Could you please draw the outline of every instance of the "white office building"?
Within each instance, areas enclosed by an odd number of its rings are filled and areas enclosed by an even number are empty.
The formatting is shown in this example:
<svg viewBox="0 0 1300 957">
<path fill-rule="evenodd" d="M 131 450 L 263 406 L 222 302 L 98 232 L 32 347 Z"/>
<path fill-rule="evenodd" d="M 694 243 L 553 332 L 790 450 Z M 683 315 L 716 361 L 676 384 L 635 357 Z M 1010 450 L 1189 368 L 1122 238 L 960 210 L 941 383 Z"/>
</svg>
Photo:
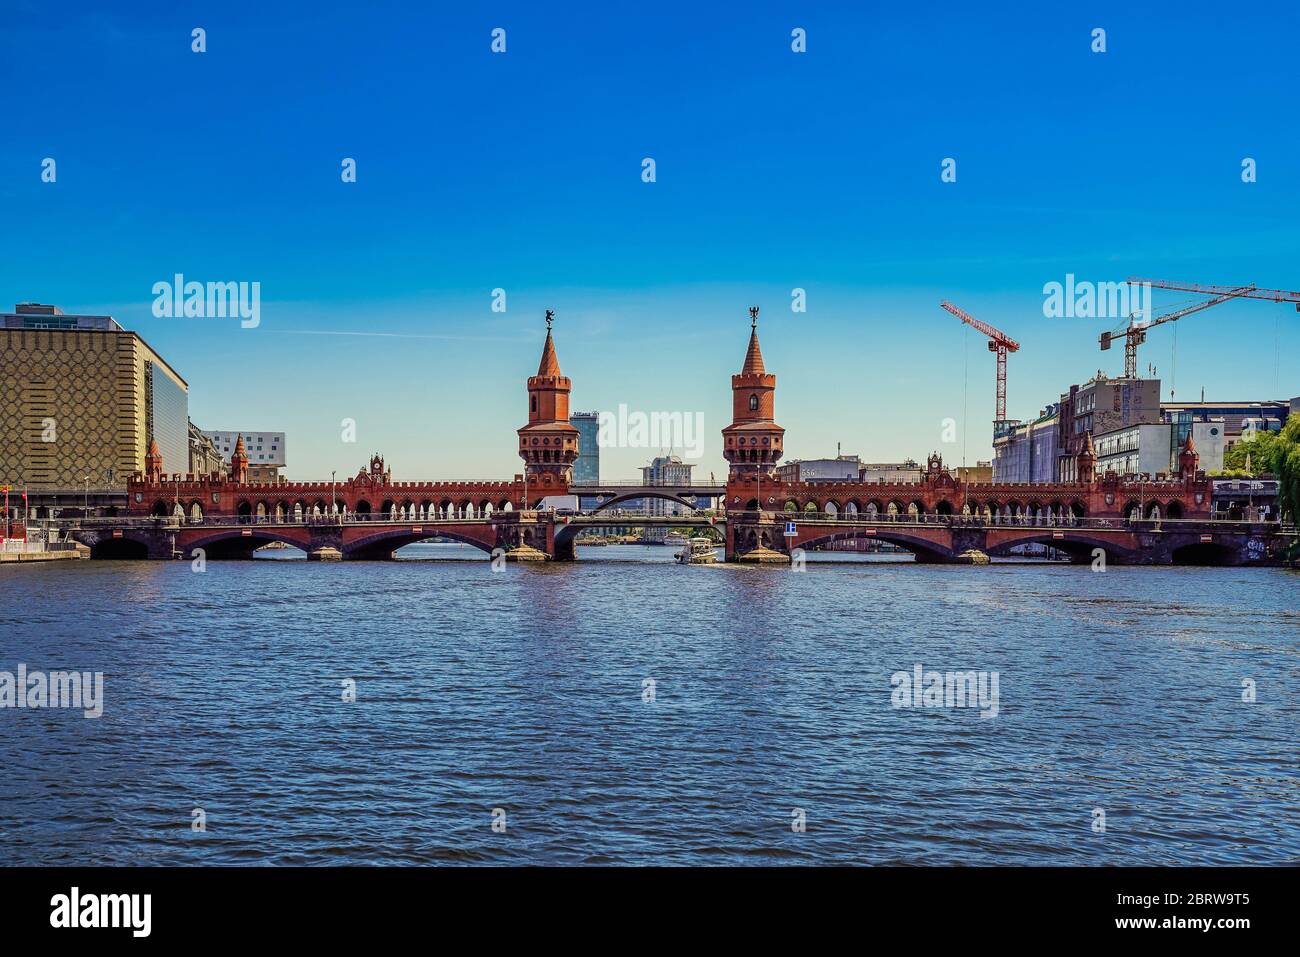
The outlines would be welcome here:
<svg viewBox="0 0 1300 957">
<path fill-rule="evenodd" d="M 238 437 L 242 436 L 250 467 L 279 468 L 286 466 L 285 447 L 285 433 L 254 430 L 232 431 L 206 431 L 203 433 L 213 440 L 226 462 L 230 462 Z"/>
</svg>

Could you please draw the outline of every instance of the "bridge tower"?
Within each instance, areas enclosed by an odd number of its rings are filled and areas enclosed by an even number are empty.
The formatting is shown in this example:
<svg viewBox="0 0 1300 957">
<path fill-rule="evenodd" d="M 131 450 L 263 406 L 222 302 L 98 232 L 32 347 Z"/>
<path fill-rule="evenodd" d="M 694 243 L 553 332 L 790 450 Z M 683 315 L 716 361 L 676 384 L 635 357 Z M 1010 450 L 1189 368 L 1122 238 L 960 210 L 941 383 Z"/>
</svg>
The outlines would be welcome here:
<svg viewBox="0 0 1300 957">
<path fill-rule="evenodd" d="M 151 439 L 145 458 L 145 473 L 146 481 L 153 484 L 161 483 L 163 461 L 155 439 Z"/>
<path fill-rule="evenodd" d="M 1178 460 L 1181 477 L 1186 482 L 1194 480 L 1199 467 L 1199 454 L 1189 431 L 1184 445 L 1179 454 Z"/>
<path fill-rule="evenodd" d="M 572 479 L 572 466 L 578 455 L 579 431 L 569 421 L 569 399 L 572 381 L 561 373 L 551 331 L 554 314 L 552 310 L 546 310 L 547 333 L 537 374 L 528 379 L 529 413 L 528 424 L 517 430 L 519 438 L 519 453 L 524 462 L 528 481 L 552 489 L 551 494 L 562 493 Z"/>
<path fill-rule="evenodd" d="M 730 464 L 730 477 L 760 474 L 765 476 L 771 474 L 782 454 L 783 428 L 774 422 L 774 394 L 777 376 L 766 372 L 756 330 L 759 307 L 750 307 L 751 335 L 742 371 L 732 377 L 733 405 L 733 422 L 722 430 L 724 441 L 724 456 Z"/>
<path fill-rule="evenodd" d="M 1096 454 L 1091 432 L 1084 432 L 1084 442 L 1076 457 L 1076 474 L 1079 481 L 1086 484 L 1092 483 L 1095 479 L 1096 465 Z"/>
<path fill-rule="evenodd" d="M 248 458 L 241 434 L 237 436 L 237 442 L 231 457 L 230 476 L 231 481 L 238 484 L 245 484 L 247 480 Z"/>
</svg>

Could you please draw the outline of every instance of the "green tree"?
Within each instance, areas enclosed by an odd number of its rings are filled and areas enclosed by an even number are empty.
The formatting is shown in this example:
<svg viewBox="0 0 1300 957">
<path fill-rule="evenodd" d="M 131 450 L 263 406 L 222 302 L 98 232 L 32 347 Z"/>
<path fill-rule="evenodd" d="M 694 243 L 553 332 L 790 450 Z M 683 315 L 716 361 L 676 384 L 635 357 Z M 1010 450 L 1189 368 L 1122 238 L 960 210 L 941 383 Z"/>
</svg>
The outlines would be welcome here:
<svg viewBox="0 0 1300 957">
<path fill-rule="evenodd" d="M 1284 519 L 1294 520 L 1300 513 L 1300 414 L 1291 414 L 1280 433 L 1259 433 L 1251 440 L 1238 443 L 1225 453 L 1223 471 L 1227 473 L 1245 471 L 1248 455 L 1250 463 L 1249 473 L 1255 475 L 1267 472 L 1273 474 L 1278 480 L 1278 508 Z"/>
<path fill-rule="evenodd" d="M 1273 450 L 1274 460 L 1273 471 L 1277 476 L 1279 483 L 1278 503 L 1280 512 L 1285 516 L 1289 515 L 1293 521 L 1300 515 L 1300 414 L 1292 414 L 1281 432 Z"/>
</svg>

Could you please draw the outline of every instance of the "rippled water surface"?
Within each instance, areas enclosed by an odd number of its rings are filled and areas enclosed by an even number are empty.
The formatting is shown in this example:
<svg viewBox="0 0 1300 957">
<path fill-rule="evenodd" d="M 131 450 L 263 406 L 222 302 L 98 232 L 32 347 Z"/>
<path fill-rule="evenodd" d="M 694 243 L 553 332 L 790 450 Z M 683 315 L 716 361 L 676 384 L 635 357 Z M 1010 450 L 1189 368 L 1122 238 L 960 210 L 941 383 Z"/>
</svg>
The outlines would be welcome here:
<svg viewBox="0 0 1300 957">
<path fill-rule="evenodd" d="M 422 545 L 401 554 L 466 560 L 323 564 L 295 561 L 213 562 L 199 575 L 186 563 L 72 563 L 0 568 L 0 670 L 64 668 L 105 672 L 105 715 L 96 721 L 66 710 L 0 710 L 0 863 L 559 863 L 1274 864 L 1300 861 L 1300 573 L 1266 569 L 1110 568 L 1022 564 L 972 568 L 856 560 L 810 561 L 808 571 L 672 565 L 669 548 L 586 548 L 578 564 L 491 568 L 468 548 Z M 991 719 L 972 709 L 894 709 L 890 676 L 919 664 L 928 670 L 999 672 L 999 714 Z M 194 807 L 207 812 L 207 832 L 190 830 Z M 356 679 L 357 702 L 342 702 L 342 680 Z M 505 809 L 506 833 L 492 831 L 493 808 Z M 806 834 L 791 830 L 794 809 L 806 813 Z M 1243 679 L 1252 679 L 1258 700 L 1243 703 Z M 1093 832 L 1094 808 L 1105 810 L 1105 833 Z M 644 679 L 654 679 L 654 702 L 643 701 Z"/>
</svg>

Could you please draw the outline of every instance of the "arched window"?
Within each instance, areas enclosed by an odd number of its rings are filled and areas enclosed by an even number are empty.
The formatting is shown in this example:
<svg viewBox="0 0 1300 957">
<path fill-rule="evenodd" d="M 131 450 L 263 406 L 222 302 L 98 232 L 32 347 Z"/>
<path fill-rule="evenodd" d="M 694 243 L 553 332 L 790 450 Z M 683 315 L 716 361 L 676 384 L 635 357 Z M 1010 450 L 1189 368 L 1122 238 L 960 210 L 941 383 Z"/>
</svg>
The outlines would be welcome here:
<svg viewBox="0 0 1300 957">
<path fill-rule="evenodd" d="M 536 395 L 530 395 L 530 412 L 535 413 L 537 412 L 537 400 Z"/>
<path fill-rule="evenodd" d="M 751 394 L 749 401 L 749 410 L 752 412 L 758 411 L 759 407 L 759 400 L 757 394 Z"/>
</svg>

